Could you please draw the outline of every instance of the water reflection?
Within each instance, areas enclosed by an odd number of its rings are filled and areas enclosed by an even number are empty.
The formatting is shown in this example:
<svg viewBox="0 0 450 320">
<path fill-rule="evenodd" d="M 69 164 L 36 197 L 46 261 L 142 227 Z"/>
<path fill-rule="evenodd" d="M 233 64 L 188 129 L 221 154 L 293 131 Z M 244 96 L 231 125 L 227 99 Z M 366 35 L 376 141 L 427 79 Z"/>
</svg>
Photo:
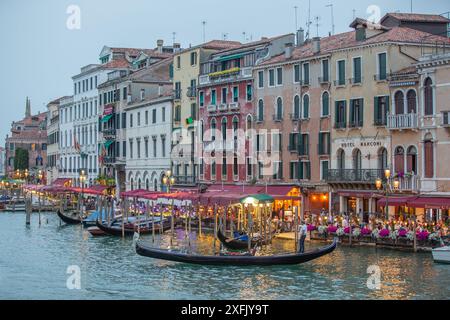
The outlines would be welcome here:
<svg viewBox="0 0 450 320">
<path fill-rule="evenodd" d="M 25 214 L 1 213 L 0 218 L 0 235 L 2 246 L 0 258 L 0 298 L 13 299 L 186 299 L 405 299 L 447 299 L 450 286 L 450 266 L 434 264 L 429 253 L 417 254 L 363 247 L 340 247 L 331 254 L 308 263 L 294 266 L 255 267 L 218 267 L 190 265 L 151 259 L 139 256 L 134 252 L 132 239 L 108 237 L 93 238 L 80 226 L 59 226 L 59 219 L 54 214 L 42 214 L 49 224 L 38 225 L 37 215 L 33 215 L 30 228 L 25 228 Z M 219 242 L 214 246 L 214 236 L 205 235 L 199 239 L 194 231 L 191 235 L 190 251 L 213 255 L 219 248 Z M 68 265 L 79 265 L 82 272 L 82 290 L 68 290 L 66 286 Z M 366 285 L 368 276 L 367 267 L 371 265 L 378 265 L 381 270 L 381 290 L 369 290 Z M 275 240 L 273 245 L 262 251 L 269 253 L 293 252 L 294 246 L 293 241 Z M 176 233 L 175 245 L 181 248 L 190 248 L 183 229 Z M 165 234 L 162 238 L 157 234 L 154 245 L 168 248 L 171 239 Z M 307 243 L 307 251 L 323 244 L 319 243 Z M 151 235 L 142 238 L 152 243 Z"/>
</svg>

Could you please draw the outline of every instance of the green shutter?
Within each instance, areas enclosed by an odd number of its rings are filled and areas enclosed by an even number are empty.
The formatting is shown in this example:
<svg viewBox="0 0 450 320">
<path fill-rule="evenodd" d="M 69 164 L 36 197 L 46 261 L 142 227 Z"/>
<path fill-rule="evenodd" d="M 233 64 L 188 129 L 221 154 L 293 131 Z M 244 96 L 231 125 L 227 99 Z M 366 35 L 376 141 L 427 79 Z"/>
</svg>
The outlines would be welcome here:
<svg viewBox="0 0 450 320">
<path fill-rule="evenodd" d="M 294 167 L 295 163 L 294 162 L 290 162 L 290 178 L 291 180 L 294 179 Z"/>
<path fill-rule="evenodd" d="M 344 103 L 344 127 L 346 127 L 347 123 L 347 101 L 342 102 Z"/>
<path fill-rule="evenodd" d="M 339 116 L 338 118 L 339 112 L 339 104 L 337 100 L 335 103 L 335 125 L 337 125 L 339 121 Z"/>
<path fill-rule="evenodd" d="M 356 100 L 350 100 L 350 123 L 354 125 L 355 124 L 354 109 L 354 101 Z"/>
<path fill-rule="evenodd" d="M 354 71 L 355 83 L 360 83 L 361 81 L 361 58 L 355 58 L 354 61 Z"/>
<path fill-rule="evenodd" d="M 323 140 L 322 142 L 323 137 L 323 133 L 319 132 L 319 137 L 318 152 L 319 155 L 323 154 Z"/>
<path fill-rule="evenodd" d="M 301 164 L 304 164 L 300 161 L 298 162 L 299 166 L 298 175 L 299 175 L 299 179 L 303 179 L 304 178 L 303 175 L 303 165 Z"/>
<path fill-rule="evenodd" d="M 311 178 L 311 166 L 310 162 L 306 162 L 306 177 L 309 181 Z"/>
<path fill-rule="evenodd" d="M 386 118 L 388 113 L 389 115 L 390 109 L 390 96 L 386 96 L 386 116 L 385 114 Z"/>
<path fill-rule="evenodd" d="M 327 154 L 329 154 L 330 156 L 331 152 L 331 134 L 329 133 L 327 133 Z"/>
<path fill-rule="evenodd" d="M 387 68 L 386 53 L 381 53 L 383 54 L 379 54 L 379 76 L 380 80 L 385 80 L 387 77 L 387 72 L 386 70 Z"/>
<path fill-rule="evenodd" d="M 361 118 L 360 120 L 362 124 L 363 127 L 364 123 L 364 99 L 360 99 L 360 114 Z"/>
<path fill-rule="evenodd" d="M 374 124 L 377 125 L 378 125 L 380 121 L 379 114 L 379 101 L 378 97 L 374 97 Z"/>
</svg>

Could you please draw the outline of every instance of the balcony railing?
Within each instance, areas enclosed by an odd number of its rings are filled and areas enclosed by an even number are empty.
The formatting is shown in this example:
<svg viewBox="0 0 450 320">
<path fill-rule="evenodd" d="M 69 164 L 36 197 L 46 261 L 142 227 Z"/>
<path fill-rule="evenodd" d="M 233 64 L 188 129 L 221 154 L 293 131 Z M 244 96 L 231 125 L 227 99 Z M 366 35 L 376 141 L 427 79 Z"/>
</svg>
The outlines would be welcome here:
<svg viewBox="0 0 450 320">
<path fill-rule="evenodd" d="M 363 120 L 357 120 L 353 121 L 350 121 L 349 123 L 349 127 L 352 128 L 358 128 L 363 127 Z"/>
<path fill-rule="evenodd" d="M 327 182 L 352 182 L 367 183 L 371 183 L 375 184 L 375 181 L 380 178 L 381 180 L 384 176 L 384 171 L 381 169 L 329 169 L 327 175 Z"/>
<path fill-rule="evenodd" d="M 204 75 L 200 75 L 199 80 L 199 85 L 206 85 L 216 83 L 226 82 L 234 80 L 246 79 L 252 77 L 252 67 L 247 67 L 245 68 L 239 68 L 221 71 L 222 72 L 215 72 L 210 74 Z"/>
<path fill-rule="evenodd" d="M 181 89 L 175 89 L 174 92 L 174 99 L 176 100 L 180 100 L 181 98 Z"/>
<path fill-rule="evenodd" d="M 197 95 L 197 88 L 195 87 L 188 87 L 187 92 L 187 97 L 191 98 L 195 98 Z"/>
<path fill-rule="evenodd" d="M 229 105 L 229 109 L 232 110 L 239 110 L 240 106 L 241 105 L 237 102 L 233 102 L 235 103 L 230 103 Z"/>
<path fill-rule="evenodd" d="M 109 138 L 110 139 L 115 139 L 116 135 L 116 129 L 105 129 L 101 132 L 103 132 L 103 136 L 107 139 Z"/>
<path fill-rule="evenodd" d="M 222 104 L 219 104 L 218 109 L 220 111 L 228 111 L 228 104 L 224 103 L 220 103 Z"/>
<path fill-rule="evenodd" d="M 207 107 L 207 111 L 210 112 L 216 112 L 217 110 L 217 105 L 208 105 Z"/>
<path fill-rule="evenodd" d="M 410 175 L 412 176 L 396 177 L 398 178 L 391 177 L 390 180 L 390 185 L 393 186 L 395 180 L 399 181 L 399 186 L 398 190 L 391 190 L 394 192 L 403 191 L 416 192 L 420 190 L 420 177 L 417 175 Z"/>
<path fill-rule="evenodd" d="M 387 128 L 391 130 L 413 129 L 417 129 L 418 127 L 418 115 L 414 113 L 410 113 L 408 114 L 388 115 L 387 118 Z"/>
<path fill-rule="evenodd" d="M 197 177 L 193 176 L 174 176 L 175 180 L 175 185 L 193 185 L 197 183 L 198 181 Z"/>
<path fill-rule="evenodd" d="M 108 165 L 108 164 L 110 165 L 115 163 L 116 161 L 116 157 L 114 156 L 108 156 L 104 157 L 104 163 Z"/>
</svg>

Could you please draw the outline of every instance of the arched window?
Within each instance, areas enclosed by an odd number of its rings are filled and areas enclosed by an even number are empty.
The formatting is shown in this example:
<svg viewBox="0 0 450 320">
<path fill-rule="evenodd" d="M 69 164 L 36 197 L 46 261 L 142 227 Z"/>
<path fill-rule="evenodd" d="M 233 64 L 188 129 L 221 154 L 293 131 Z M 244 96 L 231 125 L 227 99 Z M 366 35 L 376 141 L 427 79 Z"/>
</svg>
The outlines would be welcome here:
<svg viewBox="0 0 450 320">
<path fill-rule="evenodd" d="M 204 123 L 202 119 L 200 122 L 200 133 L 201 141 L 205 140 L 204 139 Z"/>
<path fill-rule="evenodd" d="M 221 126 L 222 140 L 225 141 L 226 141 L 227 135 L 227 118 L 224 117 L 223 119 L 222 117 Z"/>
<path fill-rule="evenodd" d="M 383 171 L 383 173 L 386 168 L 387 170 L 388 164 L 388 154 L 386 148 L 381 148 L 378 153 L 378 169 Z"/>
<path fill-rule="evenodd" d="M 148 178 L 146 180 L 146 190 L 149 191 L 150 189 L 150 182 Z"/>
<path fill-rule="evenodd" d="M 362 168 L 362 158 L 361 151 L 359 149 L 355 149 L 353 152 L 353 169 L 357 170 L 361 170 Z"/>
<path fill-rule="evenodd" d="M 276 110 L 276 120 L 282 120 L 283 116 L 283 103 L 281 97 L 279 97 L 278 99 L 277 97 Z"/>
<path fill-rule="evenodd" d="M 329 94 L 328 92 L 324 92 L 322 95 L 322 107 L 321 116 L 325 117 L 329 115 Z"/>
<path fill-rule="evenodd" d="M 345 151 L 343 149 L 339 149 L 337 153 L 337 168 L 341 170 L 344 170 L 345 168 Z"/>
<path fill-rule="evenodd" d="M 300 98 L 297 94 L 294 98 L 294 106 L 293 111 L 294 115 L 293 119 L 299 119 L 300 117 Z"/>
<path fill-rule="evenodd" d="M 395 112 L 397 115 L 405 113 L 404 112 L 404 95 L 402 91 L 397 91 L 395 94 L 394 98 L 395 102 Z"/>
<path fill-rule="evenodd" d="M 400 146 L 395 149 L 395 155 L 394 153 L 395 159 L 394 157 L 395 165 L 395 173 L 404 173 L 404 148 Z"/>
<path fill-rule="evenodd" d="M 216 133 L 217 123 L 215 118 L 214 117 L 211 121 L 211 141 L 215 141 L 216 137 Z"/>
<path fill-rule="evenodd" d="M 138 184 L 138 189 L 141 189 L 142 185 L 141 184 L 141 180 L 139 177 Z"/>
<path fill-rule="evenodd" d="M 158 183 L 157 179 L 154 179 L 154 184 L 153 182 L 154 185 L 153 186 L 154 190 L 152 191 L 158 191 Z"/>
<path fill-rule="evenodd" d="M 415 146 L 410 146 L 407 151 L 407 171 L 410 173 L 418 174 L 417 165 L 417 150 Z"/>
<path fill-rule="evenodd" d="M 261 98 L 258 102 L 258 121 L 262 122 L 264 119 L 264 102 Z"/>
<path fill-rule="evenodd" d="M 408 113 L 417 113 L 417 105 L 416 94 L 415 90 L 409 90 L 407 93 L 407 105 Z"/>
<path fill-rule="evenodd" d="M 303 97 L 303 119 L 308 119 L 309 117 L 309 106 L 310 102 L 309 95 L 305 94 Z"/>
<path fill-rule="evenodd" d="M 251 115 L 249 113 L 246 118 L 246 135 L 247 139 L 251 139 L 252 138 L 252 134 L 253 120 Z"/>
<path fill-rule="evenodd" d="M 434 143 L 432 139 L 431 135 L 427 135 L 424 142 L 424 160 L 425 174 L 425 178 L 433 178 L 434 176 Z"/>
<path fill-rule="evenodd" d="M 433 92 L 432 83 L 433 85 L 431 78 L 427 78 L 424 83 L 424 111 L 425 115 L 433 115 Z"/>
<path fill-rule="evenodd" d="M 130 182 L 131 188 L 129 189 L 134 190 L 134 181 L 132 177 L 130 180 Z"/>
<path fill-rule="evenodd" d="M 239 122 L 239 120 L 237 116 L 234 116 L 232 121 L 233 135 L 234 140 L 237 140 L 238 136 Z"/>
</svg>

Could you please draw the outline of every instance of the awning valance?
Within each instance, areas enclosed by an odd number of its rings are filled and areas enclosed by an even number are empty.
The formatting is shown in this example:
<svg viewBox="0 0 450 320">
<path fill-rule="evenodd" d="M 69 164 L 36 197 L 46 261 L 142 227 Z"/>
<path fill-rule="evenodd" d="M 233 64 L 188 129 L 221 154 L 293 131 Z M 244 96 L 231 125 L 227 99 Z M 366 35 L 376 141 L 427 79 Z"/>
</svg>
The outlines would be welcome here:
<svg viewBox="0 0 450 320">
<path fill-rule="evenodd" d="M 111 140 L 107 140 L 104 144 L 105 148 L 107 149 L 115 142 Z"/>
<path fill-rule="evenodd" d="M 235 54 L 222 57 L 218 58 L 216 61 L 220 62 L 227 61 L 235 59 L 238 59 L 244 56 L 244 54 L 240 53 L 242 54 Z"/>
<path fill-rule="evenodd" d="M 104 116 L 101 121 L 103 123 L 105 123 L 109 121 L 113 116 L 114 115 L 111 114 Z"/>
</svg>

